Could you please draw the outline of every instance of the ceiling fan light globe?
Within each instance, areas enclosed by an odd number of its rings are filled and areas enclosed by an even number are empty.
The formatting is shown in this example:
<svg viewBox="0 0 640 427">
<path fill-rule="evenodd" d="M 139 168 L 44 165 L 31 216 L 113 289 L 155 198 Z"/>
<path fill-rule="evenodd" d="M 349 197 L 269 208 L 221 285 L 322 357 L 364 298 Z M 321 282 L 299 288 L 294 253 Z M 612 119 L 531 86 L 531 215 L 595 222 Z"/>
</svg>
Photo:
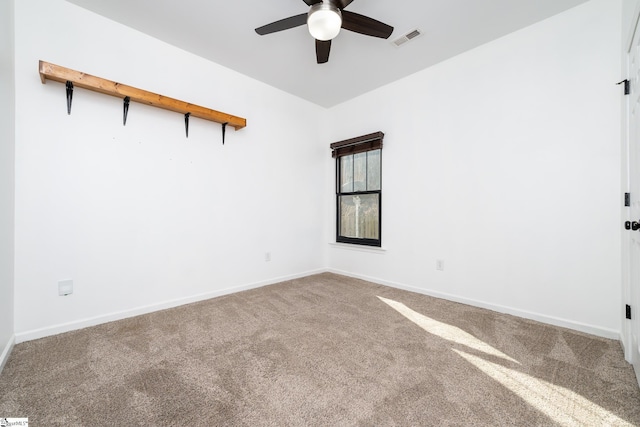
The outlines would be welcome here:
<svg viewBox="0 0 640 427">
<path fill-rule="evenodd" d="M 330 40 L 336 37 L 340 30 L 342 23 L 341 13 L 339 9 L 331 4 L 323 3 L 319 3 L 311 7 L 308 14 L 307 23 L 310 34 L 316 39 L 322 41 Z"/>
</svg>

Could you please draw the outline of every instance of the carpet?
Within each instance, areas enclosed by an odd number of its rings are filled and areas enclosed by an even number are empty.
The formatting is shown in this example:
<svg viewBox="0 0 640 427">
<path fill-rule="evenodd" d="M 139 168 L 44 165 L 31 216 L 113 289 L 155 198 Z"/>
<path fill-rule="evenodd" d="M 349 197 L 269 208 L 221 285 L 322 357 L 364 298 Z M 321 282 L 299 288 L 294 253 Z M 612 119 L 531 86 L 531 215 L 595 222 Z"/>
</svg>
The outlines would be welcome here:
<svg viewBox="0 0 640 427">
<path fill-rule="evenodd" d="M 324 273 L 15 345 L 0 378 L 0 417 L 28 417 L 31 425 L 98 426 L 114 425 L 273 426 L 432 426 L 479 426 L 640 425 L 640 392 L 631 366 L 625 362 L 619 342 L 461 304 L 329 273 Z"/>
</svg>

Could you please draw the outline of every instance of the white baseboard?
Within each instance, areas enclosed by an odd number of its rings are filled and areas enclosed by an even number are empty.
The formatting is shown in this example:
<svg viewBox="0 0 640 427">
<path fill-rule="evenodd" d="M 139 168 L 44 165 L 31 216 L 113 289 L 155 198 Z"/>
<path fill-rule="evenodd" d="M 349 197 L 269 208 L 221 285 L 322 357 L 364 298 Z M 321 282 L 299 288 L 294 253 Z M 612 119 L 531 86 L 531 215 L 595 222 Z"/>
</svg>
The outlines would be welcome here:
<svg viewBox="0 0 640 427">
<path fill-rule="evenodd" d="M 5 365 L 8 360 L 11 353 L 16 342 L 15 343 L 16 340 L 15 335 L 12 335 L 9 340 L 5 346 L 5 347 L 0 355 L 0 373 L 1 373 Z"/>
<path fill-rule="evenodd" d="M 157 311 L 234 293 L 261 287 L 285 281 L 320 273 L 328 271 L 325 269 L 318 269 L 296 274 L 278 277 L 267 280 L 200 294 L 139 307 L 133 309 L 116 312 L 98 316 L 60 324 L 38 329 L 16 333 L 15 338 L 16 344 L 62 333 L 132 317 Z"/>
<path fill-rule="evenodd" d="M 599 327 L 569 320 L 471 299 L 459 296 L 421 288 L 390 281 L 330 268 L 313 270 L 297 274 L 278 277 L 267 280 L 205 293 L 121 311 L 38 329 L 17 333 L 7 345 L 0 357 L 0 371 L 15 344 L 114 321 L 175 307 L 233 293 L 256 288 L 325 272 L 330 272 L 404 290 L 444 299 L 536 321 L 566 328 L 606 338 L 620 340 L 621 336 L 619 331 Z"/>
<path fill-rule="evenodd" d="M 570 329 L 586 333 L 597 336 L 621 341 L 620 331 L 600 327 L 560 318 L 494 304 L 428 289 L 425 289 L 385 280 L 335 269 L 328 269 L 327 271 L 337 274 L 356 278 L 391 287 L 418 293 L 447 300 L 461 303 L 523 318 Z"/>
</svg>

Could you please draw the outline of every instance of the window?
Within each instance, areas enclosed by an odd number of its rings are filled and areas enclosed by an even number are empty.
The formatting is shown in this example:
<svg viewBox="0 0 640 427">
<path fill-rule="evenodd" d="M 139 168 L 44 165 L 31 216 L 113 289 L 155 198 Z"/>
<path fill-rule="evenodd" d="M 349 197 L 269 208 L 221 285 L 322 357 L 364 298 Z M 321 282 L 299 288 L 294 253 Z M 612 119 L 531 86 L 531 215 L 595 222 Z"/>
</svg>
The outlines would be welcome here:
<svg viewBox="0 0 640 427">
<path fill-rule="evenodd" d="M 381 155 L 383 132 L 377 132 L 371 134 L 331 144 L 332 154 L 336 161 L 336 201 L 337 223 L 336 238 L 337 242 L 381 247 Z"/>
</svg>

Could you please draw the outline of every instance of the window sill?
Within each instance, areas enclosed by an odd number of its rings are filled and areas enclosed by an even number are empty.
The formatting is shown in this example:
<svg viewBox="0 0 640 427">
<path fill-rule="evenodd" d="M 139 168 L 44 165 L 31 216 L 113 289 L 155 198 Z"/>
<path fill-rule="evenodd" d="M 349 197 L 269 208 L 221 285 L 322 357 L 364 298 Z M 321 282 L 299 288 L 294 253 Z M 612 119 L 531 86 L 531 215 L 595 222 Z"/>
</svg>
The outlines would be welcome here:
<svg viewBox="0 0 640 427">
<path fill-rule="evenodd" d="M 386 254 L 387 249 L 383 247 L 377 247 L 361 245 L 342 243 L 330 242 L 329 245 L 335 248 L 350 250 L 355 251 L 372 253 L 381 254 Z"/>
</svg>

